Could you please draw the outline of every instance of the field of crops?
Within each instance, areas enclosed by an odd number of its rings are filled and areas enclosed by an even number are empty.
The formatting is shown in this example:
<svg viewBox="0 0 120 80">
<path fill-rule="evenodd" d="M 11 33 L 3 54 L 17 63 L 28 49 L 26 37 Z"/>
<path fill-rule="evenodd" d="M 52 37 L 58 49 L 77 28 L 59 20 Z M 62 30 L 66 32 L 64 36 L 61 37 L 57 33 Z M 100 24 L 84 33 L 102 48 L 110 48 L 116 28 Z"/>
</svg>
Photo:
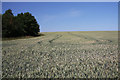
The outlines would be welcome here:
<svg viewBox="0 0 120 80">
<path fill-rule="evenodd" d="M 82 31 L 84 32 L 43 32 L 44 36 L 37 37 L 33 38 L 25 39 L 11 40 L 3 41 L 2 50 L 2 67 L 3 75 L 2 73 L 3 78 L 12 78 L 16 77 L 31 78 L 78 78 L 113 78 L 118 77 L 118 32 L 116 31 L 90 31 L 92 32 L 86 31 Z"/>
</svg>

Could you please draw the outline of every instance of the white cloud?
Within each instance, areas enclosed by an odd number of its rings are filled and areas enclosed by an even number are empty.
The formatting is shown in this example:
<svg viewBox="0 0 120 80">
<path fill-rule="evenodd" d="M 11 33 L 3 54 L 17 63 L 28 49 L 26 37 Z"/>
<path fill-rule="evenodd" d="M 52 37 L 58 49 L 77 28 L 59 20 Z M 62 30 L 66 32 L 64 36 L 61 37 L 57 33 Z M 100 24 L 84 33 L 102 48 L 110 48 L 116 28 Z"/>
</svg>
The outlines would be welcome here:
<svg viewBox="0 0 120 80">
<path fill-rule="evenodd" d="M 68 18 L 72 18 L 77 17 L 82 15 L 82 12 L 80 10 L 76 10 L 72 9 L 71 10 L 64 12 L 62 12 L 58 14 L 53 15 L 47 14 L 46 13 L 43 17 L 43 21 L 47 22 L 53 20 L 57 20 L 63 18 L 64 19 Z"/>
<path fill-rule="evenodd" d="M 74 17 L 80 16 L 82 14 L 80 10 L 71 10 L 68 14 L 69 16 Z"/>
</svg>

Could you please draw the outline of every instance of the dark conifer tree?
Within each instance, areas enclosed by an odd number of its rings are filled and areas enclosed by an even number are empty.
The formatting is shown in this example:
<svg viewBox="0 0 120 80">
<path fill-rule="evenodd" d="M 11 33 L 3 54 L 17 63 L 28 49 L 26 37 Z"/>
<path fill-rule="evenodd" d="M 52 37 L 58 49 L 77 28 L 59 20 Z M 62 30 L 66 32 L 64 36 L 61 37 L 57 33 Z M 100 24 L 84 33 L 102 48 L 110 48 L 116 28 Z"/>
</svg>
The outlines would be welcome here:
<svg viewBox="0 0 120 80">
<path fill-rule="evenodd" d="M 6 11 L 2 16 L 2 36 L 4 37 L 8 37 L 13 36 L 12 33 L 14 27 L 12 26 L 14 26 L 13 23 L 14 16 L 12 12 L 13 11 L 9 9 L 9 10 Z"/>
<path fill-rule="evenodd" d="M 39 30 L 39 26 L 34 16 L 33 16 L 28 12 L 27 12 L 23 14 L 24 13 L 19 14 L 16 16 L 13 15 L 12 10 L 11 11 L 10 9 L 6 11 L 2 16 L 2 36 L 5 37 L 11 37 L 26 36 L 34 36 L 38 35 Z"/>
</svg>

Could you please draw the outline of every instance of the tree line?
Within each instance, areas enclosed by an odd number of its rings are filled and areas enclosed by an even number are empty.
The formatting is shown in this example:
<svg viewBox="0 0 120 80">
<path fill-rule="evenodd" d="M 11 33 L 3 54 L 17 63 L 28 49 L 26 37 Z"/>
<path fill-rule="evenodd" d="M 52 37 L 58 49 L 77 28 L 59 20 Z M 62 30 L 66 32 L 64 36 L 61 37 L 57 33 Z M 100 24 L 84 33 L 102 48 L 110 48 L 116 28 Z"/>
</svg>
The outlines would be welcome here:
<svg viewBox="0 0 120 80">
<path fill-rule="evenodd" d="M 39 31 L 40 31 L 39 26 L 34 16 L 31 16 L 33 15 L 29 13 L 29 12 L 17 14 L 17 16 L 14 16 L 12 12 L 12 10 L 8 9 L 10 10 L 6 10 L 4 14 L 2 14 L 2 37 L 13 37 L 28 36 L 37 36 Z"/>
</svg>

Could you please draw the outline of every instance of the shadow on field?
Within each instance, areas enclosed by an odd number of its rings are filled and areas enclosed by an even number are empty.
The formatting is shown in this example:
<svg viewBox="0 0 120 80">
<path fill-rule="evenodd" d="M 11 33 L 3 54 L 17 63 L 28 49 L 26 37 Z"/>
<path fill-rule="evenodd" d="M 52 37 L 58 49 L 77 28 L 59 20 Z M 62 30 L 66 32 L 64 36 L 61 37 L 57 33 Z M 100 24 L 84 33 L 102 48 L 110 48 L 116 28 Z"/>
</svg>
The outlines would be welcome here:
<svg viewBox="0 0 120 80">
<path fill-rule="evenodd" d="M 12 37 L 2 38 L 2 41 L 12 40 L 23 39 L 35 38 L 36 37 L 45 36 L 45 34 L 39 33 L 38 35 L 32 36 L 26 36 L 16 37 Z"/>
</svg>

